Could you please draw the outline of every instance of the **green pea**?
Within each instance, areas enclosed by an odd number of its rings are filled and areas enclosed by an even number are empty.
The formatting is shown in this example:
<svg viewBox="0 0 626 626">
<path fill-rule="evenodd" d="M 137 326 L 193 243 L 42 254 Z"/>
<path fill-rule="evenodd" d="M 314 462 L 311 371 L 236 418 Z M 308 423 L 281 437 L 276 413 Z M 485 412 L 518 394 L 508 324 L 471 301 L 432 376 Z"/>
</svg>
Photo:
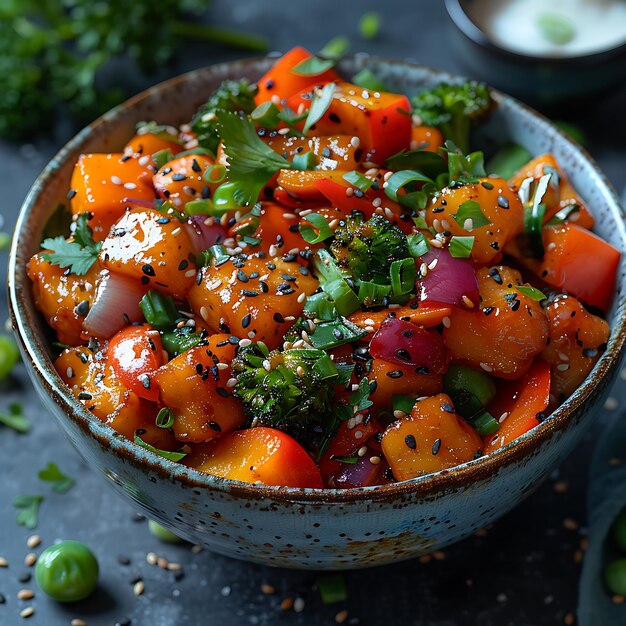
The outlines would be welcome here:
<svg viewBox="0 0 626 626">
<path fill-rule="evenodd" d="M 621 550 L 626 552 L 626 506 L 620 513 L 617 517 L 613 525 L 612 530 L 612 535 L 616 544 Z"/>
<path fill-rule="evenodd" d="M 609 590 L 612 594 L 626 596 L 626 558 L 622 558 L 613 561 L 606 567 L 604 575 L 606 584 Z"/>
<path fill-rule="evenodd" d="M 180 543 L 184 541 L 184 540 L 173 533 L 171 531 L 152 520 L 149 520 L 149 529 L 152 534 L 156 537 L 162 541 L 169 543 Z"/>
<path fill-rule="evenodd" d="M 42 552 L 37 561 L 35 574 L 38 585 L 43 592 L 54 599 L 63 602 L 72 602 L 82 600 L 91 594 L 97 586 L 99 569 L 97 560 L 89 548 L 80 542 L 74 541 L 65 541 L 52 545 Z"/>
<path fill-rule="evenodd" d="M 5 379 L 19 360 L 19 350 L 14 340 L 7 335 L 0 335 L 0 380 Z"/>
</svg>

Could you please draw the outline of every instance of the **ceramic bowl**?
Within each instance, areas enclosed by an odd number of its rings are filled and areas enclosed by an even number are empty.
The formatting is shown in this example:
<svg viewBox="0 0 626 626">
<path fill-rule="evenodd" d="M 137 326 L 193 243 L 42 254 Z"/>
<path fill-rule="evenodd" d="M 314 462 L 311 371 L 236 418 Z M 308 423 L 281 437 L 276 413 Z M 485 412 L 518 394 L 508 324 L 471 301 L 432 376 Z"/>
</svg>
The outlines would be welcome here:
<svg viewBox="0 0 626 626">
<path fill-rule="evenodd" d="M 609 316 L 612 328 L 608 347 L 592 373 L 570 399 L 537 428 L 495 453 L 447 471 L 391 485 L 347 490 L 311 490 L 257 486 L 210 476 L 168 461 L 132 443 L 95 418 L 73 397 L 54 370 L 45 324 L 35 308 L 25 270 L 29 257 L 39 249 L 44 224 L 58 203 L 65 200 L 74 163 L 81 152 L 118 151 L 142 119 L 177 124 L 189 119 L 193 111 L 225 77 L 258 79 L 272 64 L 272 58 L 221 64 L 191 72 L 154 87 L 107 113 L 81 132 L 60 151 L 35 182 L 21 209 L 10 255 L 8 279 L 12 320 L 31 379 L 42 399 L 86 463 L 104 474 L 117 491 L 133 501 L 139 510 L 185 538 L 231 557 L 291 568 L 338 569 L 377 565 L 417 556 L 445 546 L 496 520 L 526 497 L 574 447 L 593 420 L 594 410 L 602 403 L 618 365 L 625 338 L 624 262 L 619 271 L 616 298 Z M 507 96 L 494 93 L 500 107 L 483 131 L 484 138 L 499 142 L 513 140 L 526 146 L 533 154 L 552 151 L 598 219 L 597 233 L 624 251 L 626 236 L 616 193 L 586 153 L 536 113 Z M 409 93 L 454 77 L 416 65 L 357 56 L 344 60 L 340 68 L 347 77 L 367 65 L 393 89 Z"/>
<path fill-rule="evenodd" d="M 593 53 L 576 56 L 533 56 L 504 49 L 495 43 L 472 16 L 472 7 L 478 0 L 445 0 L 446 8 L 454 26 L 451 39 L 458 56 L 473 75 L 527 101 L 549 104 L 589 97 L 614 87 L 622 86 L 626 71 L 626 44 Z"/>
</svg>

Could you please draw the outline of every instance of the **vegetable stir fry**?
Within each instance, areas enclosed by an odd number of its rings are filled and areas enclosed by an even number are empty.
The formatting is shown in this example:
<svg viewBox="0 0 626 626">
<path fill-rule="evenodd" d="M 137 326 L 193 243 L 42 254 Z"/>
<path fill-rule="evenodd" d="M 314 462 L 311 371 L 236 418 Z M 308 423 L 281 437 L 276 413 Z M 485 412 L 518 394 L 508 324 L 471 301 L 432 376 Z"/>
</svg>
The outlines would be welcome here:
<svg viewBox="0 0 626 626">
<path fill-rule="evenodd" d="M 269 486 L 353 488 L 406 480 L 465 463 L 505 446 L 541 422 L 579 386 L 606 348 L 610 328 L 603 317 L 611 303 L 619 252 L 591 232 L 594 218 L 551 154 L 536 156 L 507 181 L 485 170 L 482 152 L 468 152 L 472 129 L 495 108 L 488 89 L 481 84 L 440 85 L 409 97 L 386 91 L 372 72 L 360 72 L 352 84 L 338 74 L 332 62 L 295 47 L 257 82 L 225 80 L 187 124 L 179 128 L 144 122 L 120 153 L 80 155 L 67 197 L 73 218 L 69 236 L 47 237 L 28 267 L 37 305 L 61 344 L 55 367 L 74 395 L 97 417 L 139 445 L 169 459 L 210 474 Z"/>
</svg>

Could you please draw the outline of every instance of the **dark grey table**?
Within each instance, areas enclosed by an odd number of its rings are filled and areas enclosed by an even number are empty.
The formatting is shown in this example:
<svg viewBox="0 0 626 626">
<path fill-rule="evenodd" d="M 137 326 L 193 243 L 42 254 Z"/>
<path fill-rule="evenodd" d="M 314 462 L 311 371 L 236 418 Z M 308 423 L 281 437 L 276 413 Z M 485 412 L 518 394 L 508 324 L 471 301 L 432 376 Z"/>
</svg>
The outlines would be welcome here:
<svg viewBox="0 0 626 626">
<path fill-rule="evenodd" d="M 323 605 L 315 588 L 317 573 L 280 570 L 239 562 L 205 552 L 194 553 L 189 545 L 164 545 L 149 534 L 146 521 L 138 520 L 130 505 L 105 487 L 105 482 L 83 464 L 38 401 L 21 366 L 11 384 L 0 387 L 0 408 L 15 400 L 22 403 L 34 427 L 25 437 L 0 427 L 0 555 L 8 559 L 10 566 L 0 570 L 0 593 L 7 599 L 0 607 L 0 626 L 20 624 L 19 610 L 30 605 L 36 610 L 29 623 L 51 626 L 67 626 L 74 617 L 81 617 L 91 626 L 112 626 L 116 623 L 157 626 L 332 624 L 339 611 L 348 610 L 348 623 L 368 625 L 394 623 L 421 626 L 539 626 L 569 623 L 576 606 L 581 543 L 585 537 L 585 498 L 588 461 L 603 421 L 619 402 L 612 402 L 580 447 L 537 493 L 490 529 L 429 559 L 415 560 L 383 568 L 345 573 L 348 601 L 334 605 Z M 334 35 L 348 34 L 354 48 L 383 56 L 414 59 L 427 65 L 462 72 L 464 67 L 451 55 L 447 41 L 447 19 L 441 0 L 366 2 L 319 0 L 309 3 L 287 3 L 276 0 L 221 1 L 212 3 L 215 22 L 240 26 L 271 36 L 273 47 L 282 51 L 299 42 L 315 51 Z M 46 546 L 58 538 L 81 540 L 91 546 L 101 563 L 101 580 L 98 592 L 82 604 L 62 606 L 45 597 L 27 579 L 32 569 L 24 565 L 30 531 L 15 524 L 11 501 L 16 494 L 45 493 L 37 531 Z M 626 125 L 615 129 L 610 121 L 619 119 L 626 103 L 623 92 L 573 110 L 564 108 L 557 116 L 580 124 L 588 136 L 588 148 L 618 188 L 624 186 Z M 0 145 L 2 202 L 0 208 L 5 224 L 0 230 L 10 230 L 23 197 L 38 172 L 68 136 L 69 128 L 59 125 L 54 136 L 21 146 Z M 54 494 L 36 475 L 50 460 L 78 481 L 66 495 Z M 238 53 L 195 45 L 192 63 L 181 63 L 156 78 L 160 79 L 205 63 L 236 58 Z M 382 12 L 382 33 L 375 42 L 359 40 L 356 20 L 365 10 Z M 151 550 L 183 565 L 184 577 L 148 564 L 145 555 Z M 280 609 L 284 598 L 305 600 L 303 612 Z M 15 598 L 19 588 L 34 588 L 37 597 L 26 603 Z M 133 581 L 143 578 L 146 592 L 140 597 L 133 595 Z M 0 289 L 0 318 L 6 316 L 5 293 Z M 123 75 L 138 90 L 144 86 L 137 77 Z M 277 590 L 271 595 L 262 592 L 265 583 Z M 2 255 L 0 273 L 4 276 L 7 255 Z"/>
</svg>

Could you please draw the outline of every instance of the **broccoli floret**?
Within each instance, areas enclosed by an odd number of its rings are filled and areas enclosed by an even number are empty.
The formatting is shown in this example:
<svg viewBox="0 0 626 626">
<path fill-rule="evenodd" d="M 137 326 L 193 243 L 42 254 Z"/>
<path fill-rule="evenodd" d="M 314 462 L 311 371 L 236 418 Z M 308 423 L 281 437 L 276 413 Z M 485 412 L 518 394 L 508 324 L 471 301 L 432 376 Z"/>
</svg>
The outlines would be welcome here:
<svg viewBox="0 0 626 626">
<path fill-rule="evenodd" d="M 335 231 L 334 239 L 331 245 L 331 250 L 340 268 L 348 271 L 356 280 L 371 281 L 378 277 L 388 280 L 390 264 L 394 261 L 410 257 L 406 235 L 396 226 L 380 215 L 376 214 L 366 221 L 363 214 L 358 211 L 353 211 L 346 219 L 341 221 Z"/>
<path fill-rule="evenodd" d="M 468 81 L 458 84 L 452 84 L 442 83 L 432 88 L 423 90 L 412 98 L 413 114 L 418 115 L 425 125 L 438 127 L 447 139 L 451 140 L 464 152 L 469 151 L 469 135 L 471 124 L 485 118 L 495 105 L 488 88 L 485 84 L 475 81 Z"/>
<path fill-rule="evenodd" d="M 191 127 L 197 137 L 200 146 L 216 154 L 220 142 L 216 112 L 220 110 L 249 114 L 255 107 L 254 97 L 257 91 L 256 84 L 251 83 L 246 79 L 239 80 L 224 80 L 220 86 L 198 110 L 191 120 Z"/>
<path fill-rule="evenodd" d="M 313 451 L 336 425 L 332 406 L 338 374 L 337 369 L 324 350 L 306 349 L 268 350 L 264 344 L 257 342 L 240 350 L 231 365 L 236 381 L 232 394 L 241 400 L 250 419 L 249 426 L 266 426 L 276 428 L 288 433 L 309 449 Z"/>
</svg>

